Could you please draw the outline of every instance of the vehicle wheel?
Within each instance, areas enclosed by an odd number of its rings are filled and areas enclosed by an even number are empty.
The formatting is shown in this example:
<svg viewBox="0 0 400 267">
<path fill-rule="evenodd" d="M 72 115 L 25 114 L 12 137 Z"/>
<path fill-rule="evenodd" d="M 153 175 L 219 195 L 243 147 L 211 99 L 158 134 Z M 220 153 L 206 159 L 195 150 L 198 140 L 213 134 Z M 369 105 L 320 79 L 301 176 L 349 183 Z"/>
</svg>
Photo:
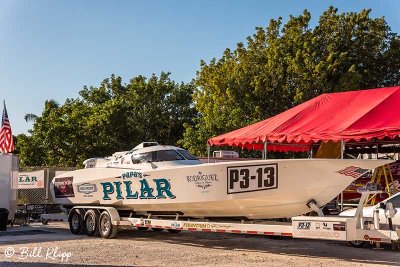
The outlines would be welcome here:
<svg viewBox="0 0 400 267">
<path fill-rule="evenodd" d="M 168 229 L 167 228 L 168 232 L 173 233 L 180 233 L 181 231 L 182 230 L 172 229 Z"/>
<path fill-rule="evenodd" d="M 162 228 L 151 228 L 153 231 L 158 232 L 165 230 Z"/>
<path fill-rule="evenodd" d="M 43 225 L 48 225 L 48 220 L 42 219 L 41 222 Z"/>
<path fill-rule="evenodd" d="M 84 233 L 84 227 L 83 222 L 84 224 L 84 218 L 82 214 L 82 211 L 78 209 L 75 209 L 70 212 L 68 220 L 69 222 L 70 231 L 74 234 L 79 235 Z"/>
<path fill-rule="evenodd" d="M 88 236 L 98 236 L 100 235 L 99 228 L 99 212 L 95 210 L 91 209 L 87 211 L 84 218 L 84 223 L 85 231 Z"/>
<path fill-rule="evenodd" d="M 350 241 L 348 242 L 352 247 L 361 248 L 365 246 L 367 242 L 359 240 L 354 240 L 356 241 Z"/>
<path fill-rule="evenodd" d="M 104 238 L 110 239 L 115 237 L 117 234 L 118 230 L 117 226 L 113 225 L 112 224 L 111 218 L 108 212 L 107 211 L 103 211 L 100 216 L 99 219 L 99 227 L 100 235 Z"/>
<path fill-rule="evenodd" d="M 149 227 L 137 227 L 138 230 L 145 231 L 149 229 Z"/>
</svg>

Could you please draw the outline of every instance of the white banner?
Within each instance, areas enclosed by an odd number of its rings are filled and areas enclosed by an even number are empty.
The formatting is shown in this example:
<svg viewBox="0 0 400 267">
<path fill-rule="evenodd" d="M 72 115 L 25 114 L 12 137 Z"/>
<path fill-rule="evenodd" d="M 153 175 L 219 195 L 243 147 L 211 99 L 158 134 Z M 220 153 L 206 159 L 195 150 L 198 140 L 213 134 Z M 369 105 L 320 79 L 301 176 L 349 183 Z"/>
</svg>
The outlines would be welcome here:
<svg viewBox="0 0 400 267">
<path fill-rule="evenodd" d="M 25 189 L 40 188 L 44 188 L 44 170 L 40 170 L 42 171 L 28 172 L 21 172 L 19 173 L 18 184 L 18 189 Z"/>
</svg>

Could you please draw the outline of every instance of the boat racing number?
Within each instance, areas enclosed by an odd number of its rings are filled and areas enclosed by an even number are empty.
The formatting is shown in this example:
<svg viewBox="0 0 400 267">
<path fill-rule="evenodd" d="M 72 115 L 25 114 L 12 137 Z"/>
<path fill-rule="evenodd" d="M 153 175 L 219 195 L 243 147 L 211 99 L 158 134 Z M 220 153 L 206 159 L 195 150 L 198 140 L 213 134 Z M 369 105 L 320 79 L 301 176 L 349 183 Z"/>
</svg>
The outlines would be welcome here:
<svg viewBox="0 0 400 267">
<path fill-rule="evenodd" d="M 228 184 L 227 193 L 230 194 L 247 192 L 263 190 L 278 188 L 278 172 L 277 164 L 264 164 L 262 165 L 240 166 L 227 168 L 227 180 Z"/>
</svg>

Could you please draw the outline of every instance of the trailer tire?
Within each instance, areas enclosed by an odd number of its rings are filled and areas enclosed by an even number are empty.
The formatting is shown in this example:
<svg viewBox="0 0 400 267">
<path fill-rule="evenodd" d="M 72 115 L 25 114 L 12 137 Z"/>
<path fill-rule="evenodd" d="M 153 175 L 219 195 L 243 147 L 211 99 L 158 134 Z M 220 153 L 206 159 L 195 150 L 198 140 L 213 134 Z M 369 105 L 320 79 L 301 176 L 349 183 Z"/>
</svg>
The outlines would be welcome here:
<svg viewBox="0 0 400 267">
<path fill-rule="evenodd" d="M 41 222 L 43 225 L 48 225 L 48 220 L 42 219 Z"/>
<path fill-rule="evenodd" d="M 85 214 L 84 219 L 84 223 L 85 231 L 88 236 L 98 236 L 100 235 L 99 228 L 99 217 L 100 215 L 98 211 L 93 209 L 89 209 Z"/>
<path fill-rule="evenodd" d="M 149 229 L 149 227 L 137 227 L 138 230 L 145 231 Z"/>
<path fill-rule="evenodd" d="M 348 243 L 353 247 L 358 248 L 362 248 L 366 246 L 367 242 L 359 240 L 354 240 L 356 241 L 349 241 Z"/>
<path fill-rule="evenodd" d="M 68 218 L 69 226 L 71 232 L 76 235 L 80 235 L 84 233 L 84 217 L 81 210 L 77 209 L 73 209 L 70 213 Z"/>
<path fill-rule="evenodd" d="M 164 228 L 156 228 L 152 227 L 151 229 L 156 232 L 160 232 L 164 230 Z"/>
<path fill-rule="evenodd" d="M 112 222 L 110 214 L 109 215 L 108 211 L 103 211 L 100 216 L 99 219 L 99 227 L 100 235 L 104 238 L 109 239 L 113 238 L 117 235 L 118 231 L 118 230 L 117 226 L 113 225 Z"/>
</svg>

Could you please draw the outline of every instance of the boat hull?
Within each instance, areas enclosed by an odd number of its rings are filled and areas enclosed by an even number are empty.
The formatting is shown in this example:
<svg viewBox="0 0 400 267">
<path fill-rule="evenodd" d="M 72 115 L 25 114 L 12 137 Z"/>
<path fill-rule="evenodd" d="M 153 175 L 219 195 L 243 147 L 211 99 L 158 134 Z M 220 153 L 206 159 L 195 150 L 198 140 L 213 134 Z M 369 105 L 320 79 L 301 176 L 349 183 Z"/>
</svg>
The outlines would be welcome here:
<svg viewBox="0 0 400 267">
<path fill-rule="evenodd" d="M 298 159 L 296 160 L 265 160 L 216 163 L 176 167 L 157 167 L 152 163 L 138 169 L 130 168 L 92 168 L 79 170 L 63 174 L 54 178 L 52 182 L 51 192 L 56 203 L 72 206 L 79 205 L 103 205 L 132 210 L 138 215 L 172 213 L 178 212 L 189 217 L 245 217 L 251 219 L 282 218 L 304 214 L 312 210 L 306 204 L 315 199 L 317 205 L 322 206 L 332 200 L 357 178 L 369 170 L 390 162 L 386 160 L 366 160 Z"/>
</svg>

